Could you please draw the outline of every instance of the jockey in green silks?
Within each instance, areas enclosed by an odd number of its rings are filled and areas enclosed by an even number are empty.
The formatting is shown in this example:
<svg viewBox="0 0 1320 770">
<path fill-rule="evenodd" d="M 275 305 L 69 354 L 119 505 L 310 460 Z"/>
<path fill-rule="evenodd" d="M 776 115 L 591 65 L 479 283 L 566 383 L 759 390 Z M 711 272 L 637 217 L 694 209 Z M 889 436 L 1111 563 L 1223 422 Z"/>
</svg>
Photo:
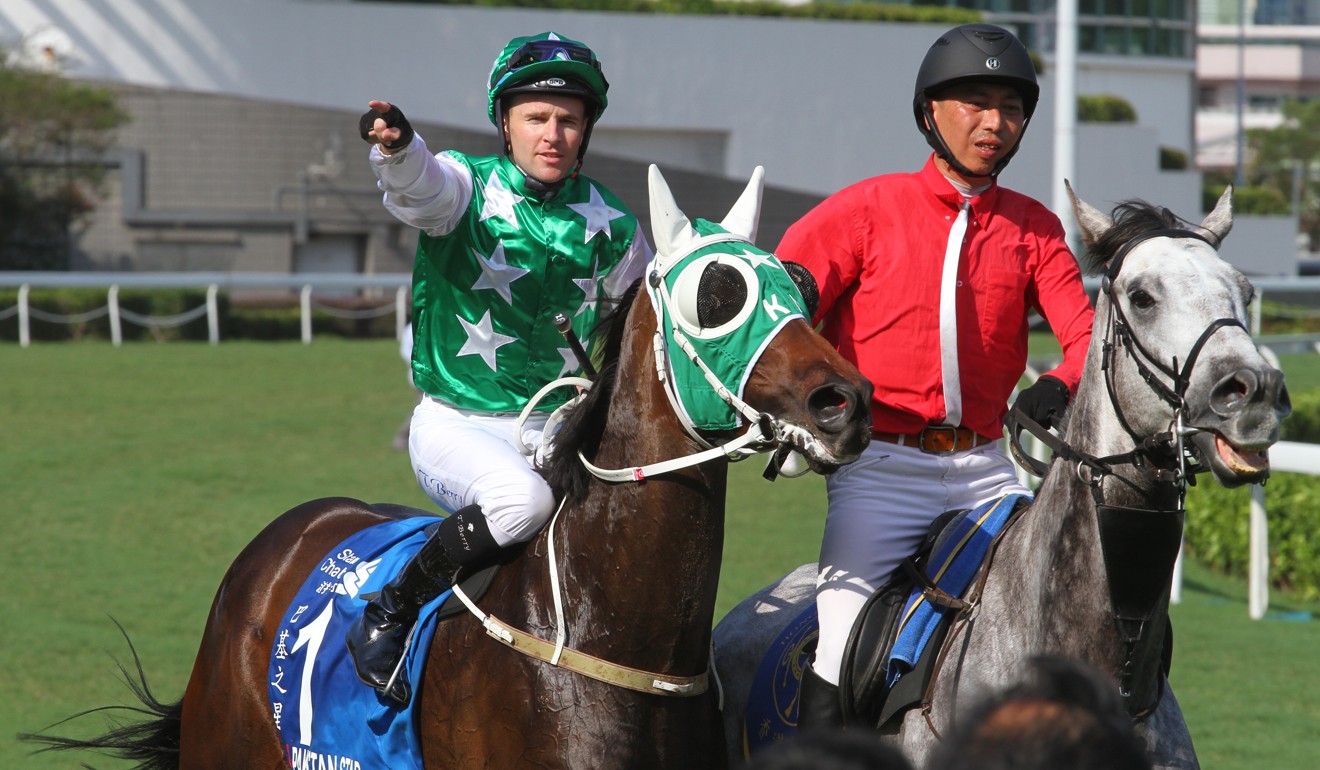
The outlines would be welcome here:
<svg viewBox="0 0 1320 770">
<path fill-rule="evenodd" d="M 597 321 L 645 271 L 652 254 L 634 216 L 608 189 L 579 172 L 593 126 L 606 109 L 608 84 L 596 54 L 582 43 L 551 33 L 511 39 L 495 59 L 488 83 L 488 116 L 502 138 L 500 155 L 475 156 L 453 150 L 433 154 L 396 105 L 374 100 L 360 125 L 387 209 L 401 221 L 420 230 L 413 277 L 413 378 L 424 395 L 412 418 L 408 451 L 419 484 L 436 504 L 452 514 L 434 527 L 428 542 L 368 606 L 346 637 L 360 680 L 403 704 L 412 697 L 397 671 L 407 635 L 423 605 L 451 586 L 458 576 L 495 562 L 502 548 L 531 539 L 549 519 L 556 500 L 536 468 L 542 436 L 549 414 L 566 395 L 541 400 L 515 436 L 517 415 L 541 387 L 581 367 L 552 320 L 563 312 L 589 351 Z"/>
</svg>

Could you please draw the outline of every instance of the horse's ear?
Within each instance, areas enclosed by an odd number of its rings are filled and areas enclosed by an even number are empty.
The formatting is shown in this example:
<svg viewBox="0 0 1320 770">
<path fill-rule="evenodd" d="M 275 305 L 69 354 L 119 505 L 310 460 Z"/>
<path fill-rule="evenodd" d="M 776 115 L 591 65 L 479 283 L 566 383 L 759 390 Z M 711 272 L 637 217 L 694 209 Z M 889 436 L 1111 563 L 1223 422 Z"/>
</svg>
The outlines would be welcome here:
<svg viewBox="0 0 1320 770">
<path fill-rule="evenodd" d="M 687 244 L 697 236 L 688 218 L 679 208 L 664 178 L 656 165 L 651 164 L 648 171 L 648 178 L 652 231 L 657 254 L 668 255 L 683 253 Z"/>
<path fill-rule="evenodd" d="M 1068 195 L 1085 244 L 1091 247 L 1107 231 L 1114 225 L 1112 219 L 1100 211 L 1079 198 L 1074 192 L 1069 181 L 1065 179 L 1065 186 Z"/>
<path fill-rule="evenodd" d="M 1221 244 L 1232 228 L 1232 197 L 1233 189 L 1230 184 L 1224 190 L 1215 207 L 1202 223 L 1202 227 L 1214 234 L 1217 240 Z"/>
<path fill-rule="evenodd" d="M 720 224 L 722 228 L 728 232 L 742 237 L 749 242 L 755 243 L 763 192 L 764 167 L 759 165 L 754 170 L 747 186 L 728 214 Z"/>
</svg>

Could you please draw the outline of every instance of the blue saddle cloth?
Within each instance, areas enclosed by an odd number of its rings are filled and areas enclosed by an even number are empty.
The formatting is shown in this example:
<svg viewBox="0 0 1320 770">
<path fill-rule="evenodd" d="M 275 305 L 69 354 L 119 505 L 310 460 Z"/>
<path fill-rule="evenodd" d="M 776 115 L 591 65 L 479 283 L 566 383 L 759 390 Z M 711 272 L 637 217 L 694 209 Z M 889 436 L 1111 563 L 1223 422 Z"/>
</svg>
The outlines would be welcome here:
<svg viewBox="0 0 1320 770">
<path fill-rule="evenodd" d="M 377 525 L 350 536 L 324 557 L 304 582 L 283 618 L 271 651 L 268 686 L 273 718 L 279 730 L 288 766 L 295 769 L 350 768 L 357 770 L 423 770 L 413 707 L 416 697 L 405 708 L 358 681 L 344 641 L 346 630 L 367 604 L 360 596 L 376 594 L 428 540 L 424 528 L 440 519 L 436 517 L 412 517 Z M 431 638 L 434 634 L 437 608 L 453 591 L 446 591 L 422 609 L 416 632 L 406 657 L 405 672 L 414 693 L 418 691 Z"/>
<path fill-rule="evenodd" d="M 1031 498 L 1026 495 L 1013 494 L 1005 496 L 958 515 L 945 528 L 926 563 L 926 573 L 931 582 L 950 596 L 962 597 L 986 556 L 990 545 L 1019 504 Z M 890 656 L 886 673 L 886 684 L 892 688 L 899 678 L 915 666 L 931 637 L 949 610 L 927 601 L 920 586 L 916 586 L 909 595 Z"/>
<path fill-rule="evenodd" d="M 750 685 L 742 732 L 742 757 L 750 759 L 754 752 L 794 734 L 797 728 L 801 678 L 816 646 L 819 634 L 819 626 L 816 605 L 813 601 L 781 631 L 762 659 Z"/>
</svg>

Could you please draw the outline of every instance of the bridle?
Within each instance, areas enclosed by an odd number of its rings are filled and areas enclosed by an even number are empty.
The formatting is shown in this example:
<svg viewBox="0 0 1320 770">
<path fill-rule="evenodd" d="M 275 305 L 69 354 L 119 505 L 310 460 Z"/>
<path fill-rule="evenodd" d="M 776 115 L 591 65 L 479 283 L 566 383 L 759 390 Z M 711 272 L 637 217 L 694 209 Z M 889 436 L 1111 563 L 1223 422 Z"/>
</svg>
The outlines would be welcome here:
<svg viewBox="0 0 1320 770">
<path fill-rule="evenodd" d="M 741 243 L 746 240 L 733 234 L 719 234 L 700 238 L 685 255 L 666 259 L 656 258 L 657 266 L 647 277 L 648 294 L 655 306 L 657 325 L 652 344 L 656 375 L 684 431 L 702 450 L 695 453 L 644 465 L 615 469 L 598 468 L 579 451 L 579 459 L 587 470 L 597 478 L 610 483 L 640 482 L 655 476 L 698 465 L 719 458 L 735 461 L 777 450 L 775 457 L 780 460 L 783 447 L 795 447 L 807 453 L 819 442 L 807 429 L 752 407 L 726 384 L 703 357 L 677 321 L 676 303 L 664 278 L 689 254 L 701 248 L 723 242 Z M 683 407 L 670 356 L 679 353 L 694 365 L 711 389 L 748 426 L 742 434 L 724 443 L 713 443 L 704 436 Z M 677 350 L 671 350 L 665 339 L 666 325 Z M 772 339 L 782 327 L 782 323 L 766 340 Z M 787 323 L 794 315 L 787 315 L 782 322 Z"/>
<path fill-rule="evenodd" d="M 706 441 L 681 407 L 668 363 L 663 324 L 666 317 L 675 318 L 675 313 L 661 311 L 674 303 L 663 281 L 664 273 L 658 270 L 650 275 L 651 296 L 660 298 L 653 345 L 657 375 L 686 433 L 705 448 L 702 452 L 642 466 L 613 470 L 596 467 L 579 451 L 579 459 L 591 474 L 607 482 L 642 482 L 648 478 L 723 457 L 735 460 L 787 446 L 807 448 L 814 439 L 807 430 L 755 409 L 730 390 L 704 360 L 676 322 L 669 327 L 678 347 L 696 366 L 717 395 L 749 424 L 742 435 L 718 446 Z M 556 525 L 565 506 L 562 499 L 547 527 L 548 564 L 555 617 L 555 637 L 553 642 L 541 639 L 482 611 L 457 584 L 452 590 L 492 637 L 530 657 L 622 688 L 649 694 L 683 698 L 702 695 L 709 689 L 709 669 L 693 676 L 679 676 L 642 670 L 598 658 L 567 646 L 567 626 L 555 542 Z M 537 449 L 522 442 L 523 426 L 538 403 L 556 389 L 574 387 L 581 392 L 553 412 L 542 431 L 544 438 L 543 450 L 553 451 L 553 435 L 570 408 L 585 398 L 594 381 L 583 377 L 564 377 L 547 384 L 531 398 L 516 420 L 514 435 L 524 454 L 531 456 Z M 572 335 L 571 325 L 559 325 L 587 373 L 593 370 L 580 343 Z M 700 246 L 723 240 L 741 241 L 733 236 L 702 239 Z M 671 268 L 680 260 L 672 260 L 664 270 Z"/>
<path fill-rule="evenodd" d="M 1145 470 L 1157 482 L 1176 484 L 1182 489 L 1195 483 L 1195 475 L 1209 470 L 1184 443 L 1184 439 L 1201 431 L 1186 424 L 1187 409 L 1186 394 L 1194 367 L 1204 347 L 1216 332 L 1227 327 L 1246 328 L 1239 319 L 1228 317 L 1213 320 L 1202 332 L 1181 364 L 1175 355 L 1168 365 L 1158 360 L 1134 333 L 1116 293 L 1115 282 L 1127 255 L 1139 244 L 1155 238 L 1191 238 L 1216 246 L 1210 238 L 1199 232 L 1183 229 L 1158 229 L 1139 234 L 1125 243 L 1110 261 L 1101 281 L 1101 290 L 1109 298 L 1101 360 L 1107 394 L 1119 423 L 1136 444 L 1133 449 L 1123 453 L 1099 457 L 1077 450 L 1019 411 L 1011 410 L 1005 419 L 1010 447 L 1017 461 L 1034 476 L 1043 477 L 1049 466 L 1024 451 L 1020 443 L 1020 432 L 1025 429 L 1051 449 L 1055 456 L 1076 464 L 1077 473 L 1092 486 L 1097 504 L 1104 504 L 1101 480 L 1114 474 L 1115 465 L 1128 465 Z M 1125 353 L 1149 389 L 1173 410 L 1169 430 L 1144 436 L 1133 429 L 1118 398 L 1115 376 L 1119 350 Z M 1130 481 L 1119 476 L 1120 480 L 1136 488 Z"/>
<path fill-rule="evenodd" d="M 1168 365 L 1158 360 L 1135 334 L 1116 293 L 1115 282 L 1127 255 L 1139 244 L 1154 238 L 1197 239 L 1217 248 L 1217 243 L 1202 233 L 1184 229 L 1158 229 L 1139 234 L 1125 243 L 1110 261 L 1100 285 L 1109 300 L 1101 359 L 1108 397 L 1121 426 L 1135 444 L 1129 451 L 1100 458 L 1077 449 L 1015 409 L 1005 417 L 1009 447 L 1020 465 L 1039 477 L 1050 467 L 1031 456 L 1020 447 L 1020 430 L 1027 430 L 1052 450 L 1054 457 L 1073 465 L 1078 478 L 1089 486 L 1095 504 L 1102 556 L 1117 630 L 1126 647 L 1124 666 L 1119 676 L 1120 693 L 1130 715 L 1140 720 L 1154 711 L 1163 695 L 1162 680 L 1148 703 L 1138 701 L 1133 692 L 1136 652 L 1149 623 L 1167 595 L 1175 561 L 1181 548 L 1186 487 L 1195 483 L 1195 476 L 1210 469 L 1184 440 L 1202 430 L 1188 425 L 1186 395 L 1196 362 L 1208 341 L 1219 330 L 1230 327 L 1246 328 L 1238 318 L 1218 318 L 1204 329 L 1181 364 L 1175 355 Z M 1127 356 L 1148 388 L 1173 410 L 1169 430 L 1145 436 L 1134 430 L 1119 401 L 1115 379 L 1119 350 Z M 1143 494 L 1137 483 L 1115 471 L 1124 464 L 1143 472 L 1156 484 L 1169 486 L 1177 502 L 1174 508 L 1146 509 L 1106 504 L 1103 480 L 1112 477 Z"/>
</svg>

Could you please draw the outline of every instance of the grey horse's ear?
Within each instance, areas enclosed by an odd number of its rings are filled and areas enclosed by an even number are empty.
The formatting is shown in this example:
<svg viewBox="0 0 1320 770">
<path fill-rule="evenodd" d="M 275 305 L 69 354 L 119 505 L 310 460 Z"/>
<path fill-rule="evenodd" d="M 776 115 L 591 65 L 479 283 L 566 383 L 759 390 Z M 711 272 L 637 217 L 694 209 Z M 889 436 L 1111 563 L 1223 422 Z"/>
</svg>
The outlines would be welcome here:
<svg viewBox="0 0 1320 770">
<path fill-rule="evenodd" d="M 1113 226 L 1113 222 L 1111 218 L 1079 198 L 1074 192 L 1069 181 L 1065 179 L 1065 187 L 1068 195 L 1085 244 L 1089 247 L 1094 245 L 1101 236 Z"/>
<path fill-rule="evenodd" d="M 763 192 L 764 167 L 759 165 L 754 170 L 745 189 L 720 225 L 725 231 L 739 236 L 751 243 L 755 243 Z"/>
<path fill-rule="evenodd" d="M 1214 234 L 1219 244 L 1221 244 L 1232 228 L 1232 197 L 1233 189 L 1230 184 L 1224 190 L 1215 207 L 1202 223 L 1202 227 Z"/>
<path fill-rule="evenodd" d="M 648 171 L 648 178 L 652 231 L 655 242 L 656 254 L 666 256 L 685 253 L 686 246 L 698 236 L 686 215 L 680 210 L 664 178 L 656 165 L 651 164 Z"/>
</svg>

